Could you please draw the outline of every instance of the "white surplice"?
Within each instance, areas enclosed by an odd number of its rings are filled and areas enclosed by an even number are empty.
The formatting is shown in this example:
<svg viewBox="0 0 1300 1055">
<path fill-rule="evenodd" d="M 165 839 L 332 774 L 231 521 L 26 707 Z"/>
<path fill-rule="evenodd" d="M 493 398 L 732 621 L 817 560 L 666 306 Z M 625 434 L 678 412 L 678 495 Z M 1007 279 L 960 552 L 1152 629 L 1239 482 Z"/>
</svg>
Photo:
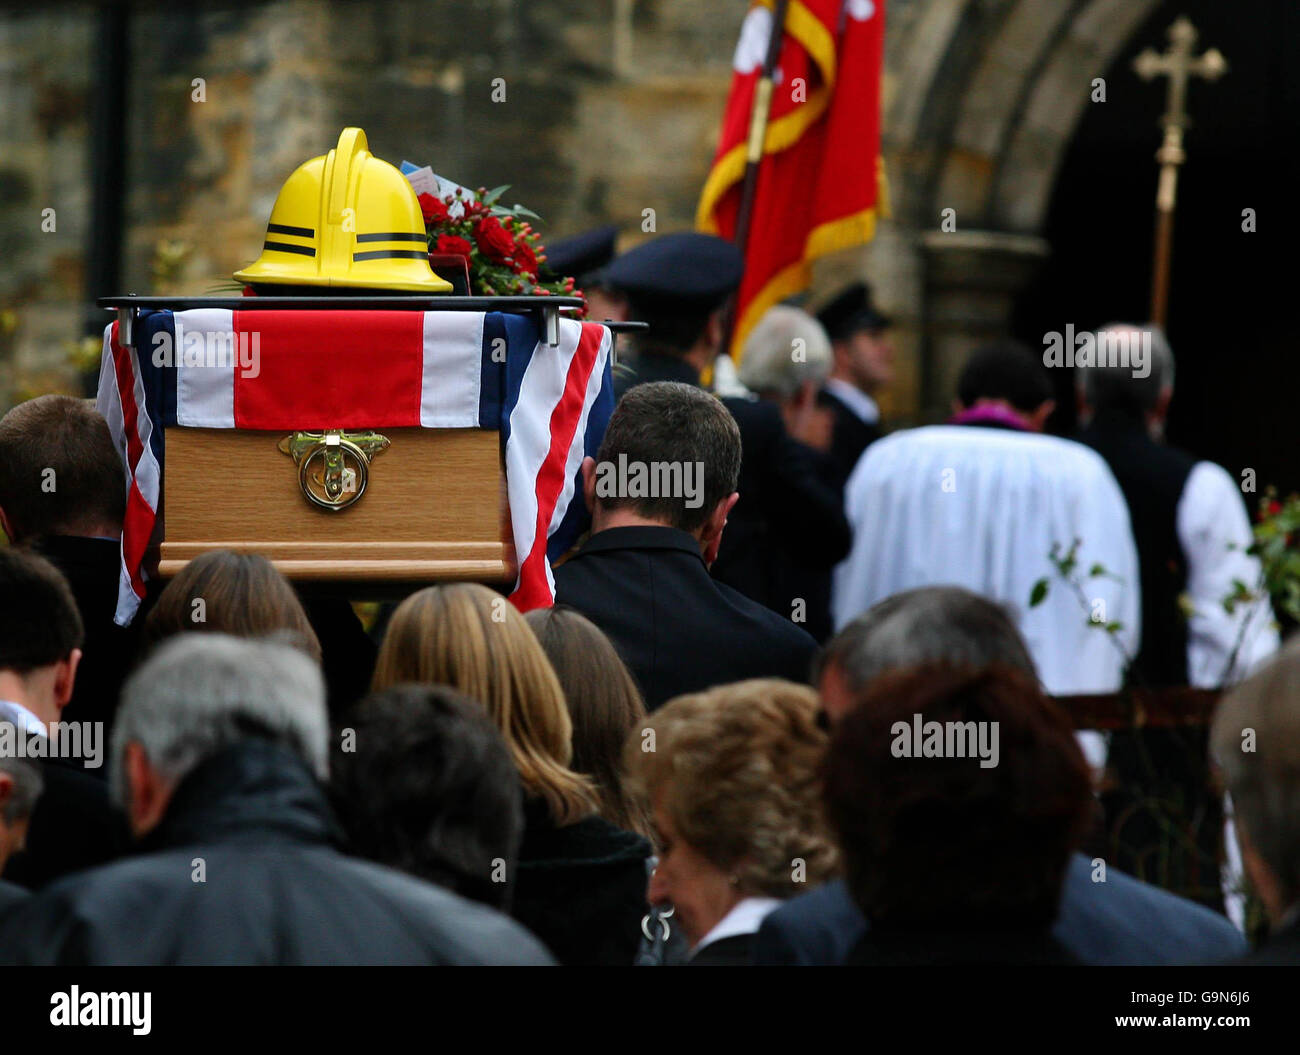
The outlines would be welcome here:
<svg viewBox="0 0 1300 1055">
<path fill-rule="evenodd" d="M 1051 436 L 982 426 L 936 425 L 897 432 L 869 446 L 846 485 L 845 506 L 854 534 L 853 549 L 834 573 L 833 614 L 837 630 L 877 602 L 900 591 L 931 585 L 958 585 L 1002 604 L 1012 613 L 1028 645 L 1046 692 L 1060 694 L 1116 691 L 1120 686 L 1125 659 L 1098 622 L 1123 624 L 1116 637 L 1130 657 L 1140 644 L 1140 583 L 1136 550 L 1124 496 L 1103 458 L 1082 444 Z M 1087 606 L 1054 572 L 1049 556 L 1054 544 L 1064 551 L 1078 538 L 1077 568 Z M 1035 608 L 1028 605 L 1035 582 L 1045 577 L 1050 583 L 1046 599 Z M 1099 563 L 1109 575 L 1089 577 L 1088 572 Z"/>
</svg>

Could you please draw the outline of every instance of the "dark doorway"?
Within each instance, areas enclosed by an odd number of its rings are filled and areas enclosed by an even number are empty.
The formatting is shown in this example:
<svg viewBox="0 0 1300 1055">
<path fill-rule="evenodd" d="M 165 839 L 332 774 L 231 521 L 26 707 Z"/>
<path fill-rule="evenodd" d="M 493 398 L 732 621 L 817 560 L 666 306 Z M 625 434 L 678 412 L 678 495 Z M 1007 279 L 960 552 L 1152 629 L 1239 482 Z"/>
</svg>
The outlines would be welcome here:
<svg viewBox="0 0 1300 1055">
<path fill-rule="evenodd" d="M 1132 70 L 1132 58 L 1145 47 L 1167 49 L 1166 29 L 1180 13 L 1188 16 L 1199 31 L 1196 52 L 1217 46 L 1229 63 L 1229 73 L 1214 84 L 1194 80 L 1189 91 L 1190 128 L 1184 140 L 1188 158 L 1180 173 L 1168 330 L 1177 365 L 1175 396 L 1167 430 L 1170 442 L 1225 465 L 1234 474 L 1253 467 L 1260 491 L 1271 483 L 1284 493 L 1300 490 L 1300 458 L 1292 431 L 1300 409 L 1300 291 L 1296 289 L 1296 195 L 1300 189 L 1300 5 L 1286 0 L 1172 0 L 1159 6 L 1106 72 L 1107 100 L 1088 104 L 1061 167 L 1044 232 L 1053 256 L 1019 302 L 1012 324 L 1016 336 L 1041 349 L 1045 332 L 1096 327 L 1112 320 L 1143 322 L 1149 315 L 1158 118 L 1164 111 L 1166 80 L 1144 82 Z M 1055 431 L 1069 433 L 1075 424 L 1071 381 L 1061 375 Z M 1243 209 L 1255 209 L 1256 233 L 1243 233 Z"/>
</svg>

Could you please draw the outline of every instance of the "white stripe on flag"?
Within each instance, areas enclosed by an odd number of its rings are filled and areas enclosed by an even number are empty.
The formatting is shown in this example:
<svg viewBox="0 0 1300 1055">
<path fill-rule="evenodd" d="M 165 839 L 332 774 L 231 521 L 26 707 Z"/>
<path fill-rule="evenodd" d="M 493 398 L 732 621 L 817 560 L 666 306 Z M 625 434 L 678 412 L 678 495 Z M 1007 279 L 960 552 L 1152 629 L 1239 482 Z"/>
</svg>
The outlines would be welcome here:
<svg viewBox="0 0 1300 1055">
<path fill-rule="evenodd" d="M 604 369 L 611 350 L 611 341 L 609 329 L 603 329 L 600 344 L 584 394 L 584 402 L 566 461 L 564 486 L 558 497 L 551 521 L 548 527 L 548 538 L 559 526 L 567 512 L 575 490 L 575 478 L 585 454 L 585 435 L 592 406 L 599 394 L 604 376 Z M 582 323 L 572 320 L 561 320 L 561 327 L 570 326 L 574 328 L 580 339 Z M 547 562 L 547 572 L 553 594 L 555 585 Z"/>
<path fill-rule="evenodd" d="M 482 371 L 484 313 L 434 312 L 424 312 L 423 329 L 423 361 L 420 419 L 422 427 L 462 428 L 478 426 Z"/>
<path fill-rule="evenodd" d="M 505 455 L 508 497 L 517 560 L 521 568 L 534 547 L 538 514 L 537 477 L 551 447 L 550 421 L 553 411 L 564 394 L 568 372 L 578 346 L 581 330 L 580 326 L 561 326 L 558 347 L 539 340 L 522 378 L 515 408 L 510 417 L 510 432 Z"/>
<path fill-rule="evenodd" d="M 233 330 L 233 311 L 228 309 L 195 309 L 174 313 L 176 381 L 177 402 L 176 415 L 178 425 L 195 427 L 233 428 L 235 424 L 233 407 L 235 371 L 239 363 L 238 339 Z M 141 349 L 143 354 L 154 355 L 156 348 Z"/>
</svg>

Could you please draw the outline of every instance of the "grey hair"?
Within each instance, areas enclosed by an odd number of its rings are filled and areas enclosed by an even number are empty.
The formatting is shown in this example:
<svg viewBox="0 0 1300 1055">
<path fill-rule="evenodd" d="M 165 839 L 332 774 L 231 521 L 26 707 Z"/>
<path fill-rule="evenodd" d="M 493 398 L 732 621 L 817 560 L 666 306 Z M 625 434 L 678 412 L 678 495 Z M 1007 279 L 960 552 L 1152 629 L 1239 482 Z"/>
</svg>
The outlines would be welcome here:
<svg viewBox="0 0 1300 1055">
<path fill-rule="evenodd" d="M 44 788 L 43 776 L 37 767 L 23 760 L 5 757 L 0 757 L 0 771 L 9 775 L 13 781 L 12 793 L 0 811 L 0 819 L 9 824 L 30 818 L 36 803 Z"/>
<path fill-rule="evenodd" d="M 838 632 L 817 658 L 814 683 L 832 666 L 841 672 L 848 690 L 857 694 L 883 673 L 938 662 L 982 667 L 997 663 L 1013 666 L 1038 682 L 1037 672 L 1027 647 L 1013 619 L 1005 608 L 965 589 L 953 586 L 931 586 L 900 592 L 882 600 Z"/>
<path fill-rule="evenodd" d="M 113 795 L 120 805 L 127 801 L 124 765 L 126 745 L 139 743 L 152 766 L 168 781 L 179 782 L 205 759 L 250 737 L 250 729 L 294 751 L 322 780 L 327 776 L 329 733 L 324 682 L 318 665 L 305 652 L 274 639 L 251 640 L 213 632 L 181 634 L 162 644 L 125 684 L 111 742 Z"/>
<path fill-rule="evenodd" d="M 1092 334 L 1098 359 L 1096 365 L 1076 368 L 1075 385 L 1092 409 L 1119 408 L 1147 412 L 1154 409 L 1163 390 L 1173 390 L 1175 369 L 1172 349 L 1162 329 L 1154 324 L 1144 326 L 1128 323 L 1109 323 Z M 1143 358 L 1148 340 L 1150 363 L 1141 363 L 1141 369 L 1135 370 L 1132 359 L 1140 350 Z M 1127 353 L 1127 361 L 1114 362 L 1106 353 L 1112 351 Z M 1137 348 L 1132 348 L 1135 335 L 1139 342 Z"/>
<path fill-rule="evenodd" d="M 750 390 L 759 393 L 770 393 L 782 398 L 792 397 L 807 380 L 819 385 L 829 375 L 832 365 L 831 343 L 824 329 L 815 317 L 793 306 L 776 305 L 765 313 L 746 339 L 738 378 Z"/>
<path fill-rule="evenodd" d="M 1300 898 L 1300 641 L 1293 639 L 1268 665 L 1229 692 L 1218 705 L 1211 728 L 1210 747 L 1232 799 L 1235 818 L 1251 844 L 1278 883 L 1287 905 Z"/>
</svg>

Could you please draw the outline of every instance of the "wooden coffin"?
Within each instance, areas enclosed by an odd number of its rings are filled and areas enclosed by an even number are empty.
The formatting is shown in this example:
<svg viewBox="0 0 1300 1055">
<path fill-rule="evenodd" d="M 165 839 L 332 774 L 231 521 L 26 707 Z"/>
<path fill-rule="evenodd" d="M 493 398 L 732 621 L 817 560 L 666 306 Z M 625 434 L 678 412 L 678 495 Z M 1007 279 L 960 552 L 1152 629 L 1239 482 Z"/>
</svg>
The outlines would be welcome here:
<svg viewBox="0 0 1300 1055">
<path fill-rule="evenodd" d="M 299 483 L 297 464 L 277 446 L 288 432 L 170 427 L 166 429 L 162 512 L 165 524 L 158 572 L 169 578 L 202 553 L 221 548 L 264 555 L 289 579 L 359 583 L 418 583 L 459 580 L 499 583 L 511 581 L 516 573 L 498 432 L 488 430 L 401 428 L 379 430 L 392 444 L 371 460 L 367 487 L 354 503 L 341 510 L 322 509 L 308 500 Z"/>
</svg>

